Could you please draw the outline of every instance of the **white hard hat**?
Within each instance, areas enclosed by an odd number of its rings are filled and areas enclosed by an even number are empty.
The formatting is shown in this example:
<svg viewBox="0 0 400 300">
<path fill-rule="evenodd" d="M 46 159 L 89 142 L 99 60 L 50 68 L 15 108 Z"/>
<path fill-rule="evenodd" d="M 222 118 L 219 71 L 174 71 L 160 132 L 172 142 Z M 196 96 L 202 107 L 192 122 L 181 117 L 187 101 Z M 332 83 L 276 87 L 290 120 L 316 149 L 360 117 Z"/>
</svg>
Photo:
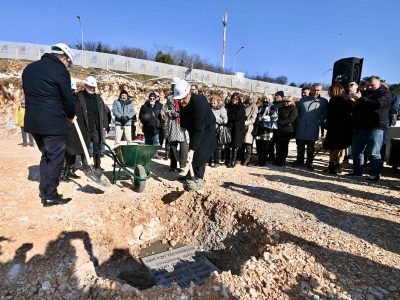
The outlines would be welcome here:
<svg viewBox="0 0 400 300">
<path fill-rule="evenodd" d="M 174 99 L 175 99 L 179 100 L 184 98 L 189 94 L 191 86 L 190 85 L 187 81 L 183 80 L 180 80 L 175 84 L 174 89 Z"/>
<path fill-rule="evenodd" d="M 176 77 L 173 77 L 171 81 L 171 85 L 173 85 L 177 84 L 178 81 L 180 81 L 180 78 Z"/>
<path fill-rule="evenodd" d="M 51 51 L 52 53 L 63 54 L 67 55 L 68 57 L 71 61 L 72 64 L 73 62 L 73 58 L 74 56 L 72 51 L 66 44 L 62 43 L 58 43 L 56 44 L 51 46 Z"/>
<path fill-rule="evenodd" d="M 73 78 L 71 78 L 71 88 L 72 90 L 76 90 L 77 88 L 76 80 Z"/>
<path fill-rule="evenodd" d="M 85 79 L 84 84 L 92 87 L 97 87 L 97 81 L 95 77 L 93 76 L 89 76 Z"/>
</svg>

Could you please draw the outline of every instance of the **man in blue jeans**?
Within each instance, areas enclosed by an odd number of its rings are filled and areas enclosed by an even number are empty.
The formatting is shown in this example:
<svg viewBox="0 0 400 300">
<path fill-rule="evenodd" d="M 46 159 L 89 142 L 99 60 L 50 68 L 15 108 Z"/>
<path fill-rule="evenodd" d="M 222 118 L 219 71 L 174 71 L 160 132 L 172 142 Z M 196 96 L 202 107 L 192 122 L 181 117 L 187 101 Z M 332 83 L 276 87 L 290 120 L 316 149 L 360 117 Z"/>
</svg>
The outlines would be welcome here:
<svg viewBox="0 0 400 300">
<path fill-rule="evenodd" d="M 353 162 L 353 172 L 345 176 L 353 177 L 362 176 L 364 164 L 364 153 L 366 149 L 371 156 L 371 162 L 369 172 L 368 181 L 378 181 L 380 178 L 380 174 L 383 166 L 380 152 L 383 142 L 384 130 L 387 126 L 388 122 L 388 116 L 391 100 L 391 95 L 388 89 L 382 85 L 380 78 L 376 76 L 372 76 L 367 79 L 366 84 L 366 90 L 363 96 L 359 91 L 355 92 L 351 91 L 349 94 L 350 99 L 354 101 L 353 114 L 353 139 L 351 147 Z"/>
</svg>

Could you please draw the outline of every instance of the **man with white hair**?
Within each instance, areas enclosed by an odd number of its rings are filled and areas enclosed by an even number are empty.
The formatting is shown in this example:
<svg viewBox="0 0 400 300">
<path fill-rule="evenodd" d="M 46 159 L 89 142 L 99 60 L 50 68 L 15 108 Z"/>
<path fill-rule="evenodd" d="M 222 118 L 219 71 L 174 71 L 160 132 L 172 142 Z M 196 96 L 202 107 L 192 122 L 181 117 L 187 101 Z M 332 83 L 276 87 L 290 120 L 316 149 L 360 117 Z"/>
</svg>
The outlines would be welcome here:
<svg viewBox="0 0 400 300">
<path fill-rule="evenodd" d="M 51 46 L 51 53 L 45 53 L 40 60 L 29 64 L 24 70 L 22 76 L 22 80 L 25 97 L 26 111 L 24 121 L 25 131 L 32 134 L 41 153 L 39 194 L 43 206 L 47 206 L 65 204 L 71 200 L 70 198 L 64 199 L 57 191 L 60 175 L 62 170 L 65 153 L 67 135 L 66 120 L 73 121 L 75 114 L 75 101 L 71 89 L 71 78 L 68 69 L 73 64 L 73 54 L 70 48 L 65 44 L 59 43 Z"/>
<path fill-rule="evenodd" d="M 82 133 L 87 146 L 92 142 L 93 148 L 94 168 L 99 178 L 102 172 L 100 164 L 101 162 L 101 153 L 102 133 L 106 128 L 107 118 L 104 107 L 105 105 L 103 100 L 97 92 L 96 94 L 97 82 L 96 78 L 92 76 L 88 76 L 84 82 L 85 85 L 84 90 L 80 91 L 76 94 L 82 108 L 85 127 Z M 83 163 L 85 172 L 89 171 L 88 164 L 85 158 L 83 157 L 82 163 Z"/>
<path fill-rule="evenodd" d="M 319 133 L 319 128 L 326 118 L 328 101 L 325 98 L 321 97 L 322 88 L 322 84 L 318 83 L 314 83 L 311 88 L 310 96 L 303 97 L 297 104 L 298 116 L 296 134 L 297 154 L 297 158 L 293 165 L 301 166 L 304 165 L 305 148 L 307 145 L 307 152 L 306 167 L 311 170 L 313 169 L 313 162 L 315 150 L 315 143 L 318 139 Z"/>
<path fill-rule="evenodd" d="M 187 163 L 192 165 L 194 173 L 194 180 L 195 180 L 202 184 L 207 163 L 212 155 L 215 148 L 216 138 L 215 132 L 216 124 L 216 120 L 206 97 L 202 95 L 193 94 L 190 90 L 191 86 L 184 80 L 180 80 L 175 84 L 174 91 L 174 99 L 178 100 L 182 108 L 181 117 L 181 127 L 185 128 L 188 132 L 190 137 L 189 150 L 187 157 Z M 186 179 L 188 179 L 188 175 L 186 175 Z"/>
</svg>

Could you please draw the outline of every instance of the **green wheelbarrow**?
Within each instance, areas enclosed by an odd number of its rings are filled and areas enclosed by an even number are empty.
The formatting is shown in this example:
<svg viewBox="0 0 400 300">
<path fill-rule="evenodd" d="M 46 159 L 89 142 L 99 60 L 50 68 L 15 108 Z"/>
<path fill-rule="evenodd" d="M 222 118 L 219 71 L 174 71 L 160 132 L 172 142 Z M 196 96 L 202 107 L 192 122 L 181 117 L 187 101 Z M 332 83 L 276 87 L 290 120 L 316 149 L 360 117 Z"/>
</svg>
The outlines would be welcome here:
<svg viewBox="0 0 400 300">
<path fill-rule="evenodd" d="M 139 192 L 144 192 L 146 180 L 151 177 L 151 173 L 149 170 L 148 166 L 151 160 L 158 150 L 160 146 L 139 144 L 125 145 L 121 145 L 112 150 L 106 143 L 105 145 L 109 151 L 105 154 L 113 159 L 113 172 L 112 183 L 114 184 L 119 179 L 121 170 L 128 174 L 132 182 L 134 191 Z M 117 167 L 119 171 L 116 171 Z"/>
</svg>

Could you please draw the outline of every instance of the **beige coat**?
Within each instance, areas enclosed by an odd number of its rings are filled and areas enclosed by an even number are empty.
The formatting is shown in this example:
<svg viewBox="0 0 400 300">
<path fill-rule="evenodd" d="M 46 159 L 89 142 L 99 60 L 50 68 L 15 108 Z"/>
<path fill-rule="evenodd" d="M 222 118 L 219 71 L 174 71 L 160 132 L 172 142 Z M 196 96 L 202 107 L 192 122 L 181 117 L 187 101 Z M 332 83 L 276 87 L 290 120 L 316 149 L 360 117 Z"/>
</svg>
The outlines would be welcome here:
<svg viewBox="0 0 400 300">
<path fill-rule="evenodd" d="M 258 112 L 258 108 L 255 102 L 247 106 L 245 110 L 246 119 L 245 124 L 245 136 L 244 143 L 251 144 L 253 143 L 254 136 L 253 138 L 252 133 Z"/>
</svg>

